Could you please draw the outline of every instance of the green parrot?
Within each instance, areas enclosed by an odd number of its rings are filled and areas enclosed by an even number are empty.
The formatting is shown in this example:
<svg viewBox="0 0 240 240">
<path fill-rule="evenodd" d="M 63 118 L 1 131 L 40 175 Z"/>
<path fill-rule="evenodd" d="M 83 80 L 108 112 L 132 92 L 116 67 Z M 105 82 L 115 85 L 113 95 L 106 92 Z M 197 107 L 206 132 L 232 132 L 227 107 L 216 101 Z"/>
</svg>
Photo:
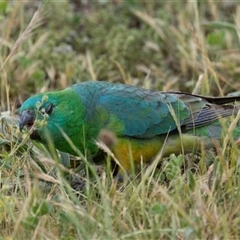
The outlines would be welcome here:
<svg viewBox="0 0 240 240">
<path fill-rule="evenodd" d="M 31 130 L 30 138 L 48 145 L 50 139 L 58 150 L 72 154 L 77 156 L 72 144 L 81 152 L 93 156 L 93 160 L 98 159 L 102 151 L 95 142 L 100 138 L 109 147 L 123 170 L 129 170 L 131 166 L 131 160 L 136 164 L 141 161 L 150 162 L 161 150 L 163 157 L 168 156 L 172 153 L 179 154 L 200 151 L 201 147 L 211 148 L 220 143 L 223 137 L 231 130 L 231 140 L 237 140 L 240 135 L 240 128 L 237 124 L 230 129 L 230 125 L 237 116 L 240 106 L 226 104 L 240 99 L 240 97 L 224 97 L 214 98 L 178 92 L 163 92 L 148 90 L 138 87 L 122 84 L 117 84 L 101 81 L 88 81 L 73 85 L 61 91 L 42 93 L 31 97 L 25 101 L 21 107 L 20 130 L 26 127 Z M 104 137 L 103 131 L 110 133 L 108 137 Z M 111 136 L 113 136 L 113 141 L 108 141 Z"/>
</svg>

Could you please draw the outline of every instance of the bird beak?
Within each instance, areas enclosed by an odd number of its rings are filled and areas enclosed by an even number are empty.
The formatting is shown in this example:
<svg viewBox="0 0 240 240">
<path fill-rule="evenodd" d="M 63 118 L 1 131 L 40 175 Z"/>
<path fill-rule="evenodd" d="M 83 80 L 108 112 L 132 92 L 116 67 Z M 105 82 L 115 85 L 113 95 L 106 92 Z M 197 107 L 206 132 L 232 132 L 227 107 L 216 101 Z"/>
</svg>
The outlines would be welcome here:
<svg viewBox="0 0 240 240">
<path fill-rule="evenodd" d="M 30 127 L 34 124 L 35 116 L 34 111 L 32 110 L 27 110 L 23 111 L 23 112 L 20 118 L 20 122 L 19 127 L 21 132 L 22 131 L 25 125 L 26 126 Z"/>
</svg>

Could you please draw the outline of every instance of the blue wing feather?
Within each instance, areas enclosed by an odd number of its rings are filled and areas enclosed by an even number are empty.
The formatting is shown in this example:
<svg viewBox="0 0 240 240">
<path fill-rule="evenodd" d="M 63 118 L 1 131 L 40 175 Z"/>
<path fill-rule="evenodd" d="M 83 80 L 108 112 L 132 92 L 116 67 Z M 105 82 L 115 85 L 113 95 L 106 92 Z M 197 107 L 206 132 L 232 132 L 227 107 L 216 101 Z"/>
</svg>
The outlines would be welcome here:
<svg viewBox="0 0 240 240">
<path fill-rule="evenodd" d="M 144 138 L 149 138 L 158 135 L 167 133 L 177 128 L 175 121 L 171 113 L 170 108 L 173 108 L 180 125 L 184 122 L 184 120 L 190 116 L 190 112 L 187 106 L 180 100 L 179 100 L 175 94 L 167 94 L 135 87 L 133 86 L 121 84 L 113 84 L 105 82 L 99 82 L 93 81 L 91 82 L 85 82 L 80 84 L 76 84 L 72 86 L 78 93 L 81 100 L 86 107 L 87 105 L 87 113 L 86 120 L 91 126 L 91 122 L 99 122 L 100 128 L 109 128 L 117 134 L 131 137 Z M 99 121 L 96 121 L 96 115 L 99 117 Z M 100 120 L 105 118 L 105 121 Z M 94 117 L 94 121 L 90 121 L 93 119 Z M 105 116 L 107 113 L 108 117 Z"/>
</svg>

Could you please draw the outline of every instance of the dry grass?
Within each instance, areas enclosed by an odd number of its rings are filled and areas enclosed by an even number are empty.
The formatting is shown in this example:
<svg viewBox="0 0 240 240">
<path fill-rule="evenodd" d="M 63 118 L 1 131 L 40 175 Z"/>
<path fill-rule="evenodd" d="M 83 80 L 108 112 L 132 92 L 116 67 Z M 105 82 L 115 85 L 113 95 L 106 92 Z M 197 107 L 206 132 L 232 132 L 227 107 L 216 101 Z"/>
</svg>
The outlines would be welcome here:
<svg viewBox="0 0 240 240">
<path fill-rule="evenodd" d="M 142 168 L 138 177 L 128 176 L 121 185 L 113 183 L 108 165 L 104 171 L 89 164 L 82 155 L 83 163 L 76 169 L 69 169 L 65 167 L 73 160 L 63 154 L 59 157 L 54 151 L 50 153 L 40 144 L 35 145 L 19 133 L 17 126 L 18 106 L 31 94 L 52 89 L 61 89 L 74 83 L 91 79 L 97 79 L 143 86 L 147 88 L 167 90 L 178 90 L 218 96 L 239 90 L 240 84 L 239 52 L 240 40 L 240 5 L 236 2 L 199 2 L 189 1 L 185 3 L 173 1 L 164 2 L 144 1 L 114 1 L 114 3 L 85 3 L 54 2 L 41 4 L 40 2 L 0 2 L 0 53 L 1 77 L 0 93 L 0 236 L 4 239 L 174 239 L 238 239 L 240 235 L 239 227 L 240 219 L 239 211 L 240 181 L 239 151 L 234 142 L 231 150 L 225 146 L 215 152 L 202 152 L 201 156 L 171 156 L 163 161 L 160 170 L 153 164 L 147 169 Z M 83 191 L 73 191 L 71 184 L 81 189 L 84 181 L 86 185 Z"/>
</svg>

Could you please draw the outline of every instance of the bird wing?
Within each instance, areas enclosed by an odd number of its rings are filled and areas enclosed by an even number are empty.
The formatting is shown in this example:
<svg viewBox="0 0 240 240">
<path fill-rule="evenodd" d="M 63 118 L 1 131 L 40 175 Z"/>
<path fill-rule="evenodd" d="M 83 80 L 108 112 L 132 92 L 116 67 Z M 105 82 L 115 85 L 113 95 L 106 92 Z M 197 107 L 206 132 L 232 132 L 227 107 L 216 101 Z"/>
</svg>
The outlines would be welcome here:
<svg viewBox="0 0 240 240">
<path fill-rule="evenodd" d="M 119 136 L 123 136 L 139 138 L 150 138 L 159 135 L 178 131 L 181 127 L 182 132 L 183 131 L 203 126 L 211 123 L 222 117 L 225 117 L 236 113 L 233 106 L 222 105 L 224 106 L 216 105 L 228 102 L 234 99 L 219 99 L 215 100 L 210 97 L 205 98 L 201 96 L 188 94 L 179 92 L 161 92 L 148 90 L 128 85 L 94 81 L 75 85 L 76 90 L 84 99 L 83 95 L 86 96 L 85 106 L 87 106 L 87 113 L 85 121 L 88 122 L 89 128 L 96 129 L 96 123 L 98 123 L 98 128 L 106 128 L 112 131 Z M 212 104 L 209 102 L 215 102 L 218 104 Z"/>
<path fill-rule="evenodd" d="M 228 103 L 239 100 L 239 97 L 216 97 L 218 98 L 210 97 L 206 97 L 198 95 L 194 95 L 187 93 L 178 93 L 174 93 L 178 96 L 179 100 L 183 101 L 190 110 L 191 114 L 189 118 L 185 119 L 182 125 L 182 131 L 189 130 L 195 128 L 201 127 L 209 124 L 221 118 L 237 114 L 239 110 L 239 106 L 235 105 L 222 105 Z"/>
<path fill-rule="evenodd" d="M 165 93 L 154 91 L 152 91 L 127 85 L 118 84 L 105 86 L 100 89 L 100 93 L 95 109 L 102 120 L 99 122 L 104 122 L 104 126 L 119 135 L 140 138 L 150 138 L 157 135 L 166 134 L 177 130 L 178 127 L 183 127 L 186 121 L 190 126 L 192 116 L 196 117 L 200 110 L 201 110 L 205 107 L 207 102 L 203 98 L 183 94 Z"/>
</svg>

